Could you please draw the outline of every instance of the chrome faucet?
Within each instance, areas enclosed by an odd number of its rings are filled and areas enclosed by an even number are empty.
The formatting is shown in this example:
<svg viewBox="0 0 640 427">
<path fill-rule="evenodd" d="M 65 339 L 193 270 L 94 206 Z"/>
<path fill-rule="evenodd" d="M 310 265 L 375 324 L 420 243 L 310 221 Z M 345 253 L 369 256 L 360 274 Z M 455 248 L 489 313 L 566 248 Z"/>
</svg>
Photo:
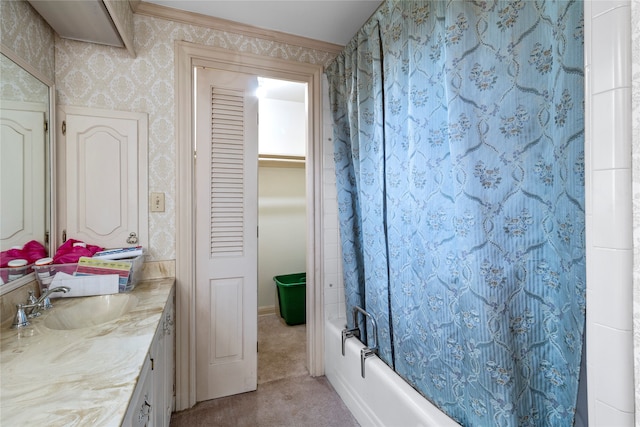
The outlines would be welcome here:
<svg viewBox="0 0 640 427">
<path fill-rule="evenodd" d="M 52 304 L 49 297 L 52 293 L 59 292 L 65 293 L 71 290 L 66 286 L 58 286 L 58 287 L 47 289 L 42 293 L 40 297 L 36 302 L 36 307 L 31 311 L 32 315 L 35 309 L 36 313 L 35 317 L 39 315 L 39 310 L 47 310 L 53 308 Z"/>
<path fill-rule="evenodd" d="M 33 293 L 30 293 L 27 304 L 17 304 L 17 312 L 13 323 L 11 327 L 13 329 L 25 327 L 30 325 L 29 318 L 39 317 L 41 314 L 40 310 L 47 310 L 53 307 L 49 297 L 52 293 L 59 292 L 67 293 L 71 288 L 64 286 L 57 287 L 44 290 L 39 298 L 34 301 Z M 25 311 L 25 310 L 30 310 L 28 316 Z"/>
</svg>

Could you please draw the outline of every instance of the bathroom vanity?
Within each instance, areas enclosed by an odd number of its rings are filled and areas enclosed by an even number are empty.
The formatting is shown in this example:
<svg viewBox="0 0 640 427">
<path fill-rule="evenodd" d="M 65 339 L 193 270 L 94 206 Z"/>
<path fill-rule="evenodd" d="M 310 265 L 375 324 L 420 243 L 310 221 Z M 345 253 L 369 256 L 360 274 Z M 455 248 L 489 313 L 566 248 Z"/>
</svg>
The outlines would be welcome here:
<svg viewBox="0 0 640 427">
<path fill-rule="evenodd" d="M 173 407 L 175 337 L 174 314 L 175 278 L 142 281 L 132 292 L 98 297 L 58 298 L 52 300 L 54 308 L 31 320 L 31 326 L 19 329 L 10 329 L 11 320 L 3 324 L 0 339 L 0 425 L 95 426 L 168 426 Z"/>
</svg>

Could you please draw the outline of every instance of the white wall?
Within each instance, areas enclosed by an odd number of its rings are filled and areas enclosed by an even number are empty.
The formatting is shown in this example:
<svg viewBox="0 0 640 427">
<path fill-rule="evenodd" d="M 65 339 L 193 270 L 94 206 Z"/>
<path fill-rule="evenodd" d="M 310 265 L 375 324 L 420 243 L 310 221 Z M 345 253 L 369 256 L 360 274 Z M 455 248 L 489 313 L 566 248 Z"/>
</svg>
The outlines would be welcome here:
<svg viewBox="0 0 640 427">
<path fill-rule="evenodd" d="M 338 318 L 345 317 L 345 294 L 343 281 L 339 230 L 337 196 L 333 144 L 333 130 L 328 93 L 328 82 L 325 74 L 323 76 L 322 88 L 323 96 L 323 154 L 322 161 L 323 187 L 322 191 L 323 205 L 322 227 L 323 231 L 323 272 L 324 314 L 325 322 Z M 331 363 L 331 360 L 326 359 L 324 364 Z"/>
<path fill-rule="evenodd" d="M 261 312 L 268 312 L 271 307 L 278 308 L 274 276 L 305 272 L 306 268 L 306 205 L 305 168 L 303 164 L 278 166 L 277 161 L 269 161 L 260 165 L 258 177 L 259 181 L 259 243 L 258 288 L 258 307 Z M 305 103 L 268 97 L 259 99 L 259 154 L 294 156 L 305 156 L 307 126 Z M 286 85 L 285 81 L 278 84 Z M 299 82 L 292 85 L 300 86 Z"/>
<path fill-rule="evenodd" d="M 263 310 L 276 306 L 276 290 L 273 277 L 277 275 L 305 272 L 306 266 L 306 224 L 305 167 L 271 167 L 259 166 L 259 201 L 258 278 L 259 283 L 258 292 L 258 307 Z"/>
<path fill-rule="evenodd" d="M 259 150 L 260 154 L 282 155 L 293 156 L 305 156 L 306 146 L 307 142 L 306 137 L 306 132 L 307 126 L 306 119 L 307 115 L 304 102 L 299 102 L 276 99 L 262 98 L 259 103 Z"/>
<path fill-rule="evenodd" d="M 640 95 L 640 40 L 640 2 L 634 0 L 631 4 L 631 70 L 632 94 L 631 98 L 632 128 L 632 163 L 633 235 L 633 250 L 634 254 L 633 281 L 634 303 L 633 314 L 634 347 L 635 369 L 635 399 L 636 423 L 640 422 L 640 300 Z"/>
<path fill-rule="evenodd" d="M 631 179 L 632 175 L 631 148 L 631 69 L 630 0 L 585 2 L 585 30 L 586 120 L 585 133 L 587 280 L 587 369 L 589 424 L 597 426 L 607 425 L 630 426 L 634 424 L 634 405 L 632 301 L 633 240 Z"/>
</svg>

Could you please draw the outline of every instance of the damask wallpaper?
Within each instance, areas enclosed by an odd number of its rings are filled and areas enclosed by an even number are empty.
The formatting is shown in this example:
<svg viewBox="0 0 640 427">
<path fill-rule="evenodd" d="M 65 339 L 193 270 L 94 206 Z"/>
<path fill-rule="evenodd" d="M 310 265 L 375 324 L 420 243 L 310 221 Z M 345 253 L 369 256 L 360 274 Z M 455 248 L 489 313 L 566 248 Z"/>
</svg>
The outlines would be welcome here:
<svg viewBox="0 0 640 427">
<path fill-rule="evenodd" d="M 240 35 L 134 14 L 134 48 L 137 56 L 133 59 L 125 49 L 116 48 L 56 38 L 55 52 L 57 96 L 58 104 L 117 110 L 144 112 L 149 113 L 149 192 L 165 192 L 165 213 L 149 213 L 149 258 L 153 260 L 175 259 L 175 201 L 176 153 L 174 121 L 174 41 L 184 41 L 277 58 L 316 64 L 327 64 L 333 57 L 328 53 Z"/>
<path fill-rule="evenodd" d="M 0 82 L 0 100 L 5 101 L 15 101 L 41 103 L 48 100 L 49 94 L 48 87 L 18 66 L 14 62 L 2 55 L 0 58 L 0 74 L 2 78 Z M 48 109 L 48 104 L 46 101 L 43 106 Z"/>
<path fill-rule="evenodd" d="M 26 1 L 4 1 L 0 1 L 0 41 L 36 69 L 45 77 L 52 81 L 54 80 L 54 31 Z"/>
</svg>

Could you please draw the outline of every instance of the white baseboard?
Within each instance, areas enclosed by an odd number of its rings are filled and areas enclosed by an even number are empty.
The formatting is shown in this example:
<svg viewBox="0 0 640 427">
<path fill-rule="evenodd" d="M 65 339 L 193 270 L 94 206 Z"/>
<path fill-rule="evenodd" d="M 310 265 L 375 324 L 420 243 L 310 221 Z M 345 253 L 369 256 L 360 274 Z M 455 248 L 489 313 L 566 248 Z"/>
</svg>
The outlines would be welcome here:
<svg viewBox="0 0 640 427">
<path fill-rule="evenodd" d="M 258 316 L 274 314 L 276 313 L 275 305 L 270 305 L 272 306 L 268 306 L 258 307 Z"/>
</svg>

